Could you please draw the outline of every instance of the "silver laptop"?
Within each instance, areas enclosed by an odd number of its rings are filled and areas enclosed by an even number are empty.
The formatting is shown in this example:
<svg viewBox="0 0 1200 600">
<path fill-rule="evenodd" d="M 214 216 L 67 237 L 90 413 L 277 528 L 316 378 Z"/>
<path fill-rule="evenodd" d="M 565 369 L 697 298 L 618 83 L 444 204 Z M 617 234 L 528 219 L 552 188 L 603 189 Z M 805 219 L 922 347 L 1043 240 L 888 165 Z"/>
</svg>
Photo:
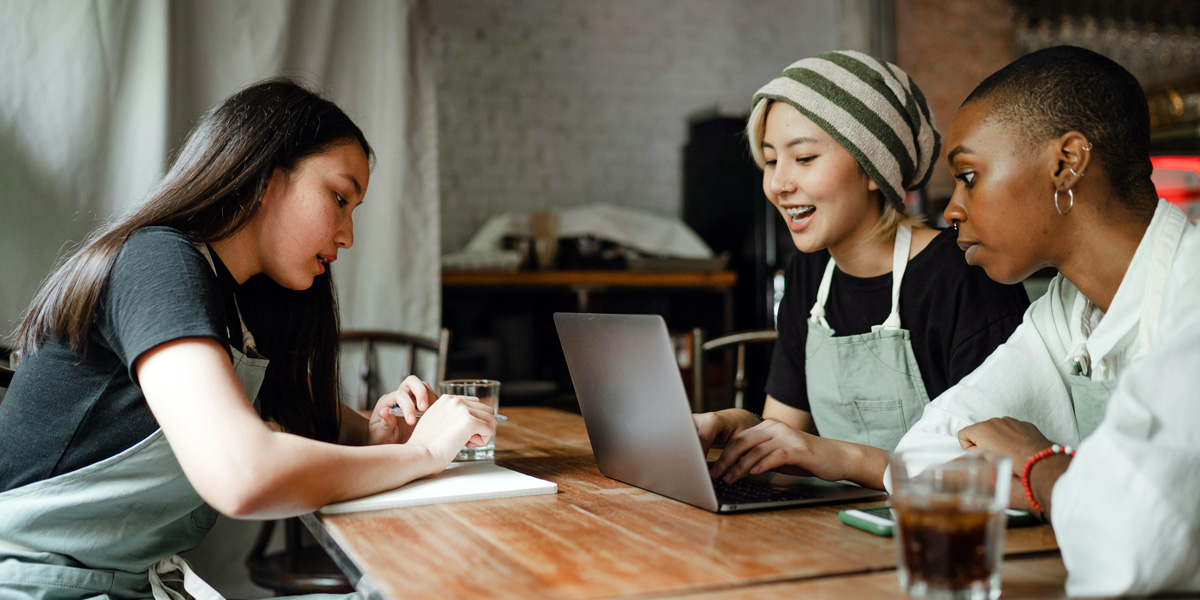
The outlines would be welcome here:
<svg viewBox="0 0 1200 600">
<path fill-rule="evenodd" d="M 691 415 L 690 407 L 666 325 L 661 316 L 572 313 L 555 313 L 554 319 L 600 472 L 609 477 L 714 512 L 730 512 L 869 499 L 883 496 L 885 492 L 808 477 L 796 477 L 775 473 L 750 476 L 731 486 L 712 480 Z"/>
</svg>

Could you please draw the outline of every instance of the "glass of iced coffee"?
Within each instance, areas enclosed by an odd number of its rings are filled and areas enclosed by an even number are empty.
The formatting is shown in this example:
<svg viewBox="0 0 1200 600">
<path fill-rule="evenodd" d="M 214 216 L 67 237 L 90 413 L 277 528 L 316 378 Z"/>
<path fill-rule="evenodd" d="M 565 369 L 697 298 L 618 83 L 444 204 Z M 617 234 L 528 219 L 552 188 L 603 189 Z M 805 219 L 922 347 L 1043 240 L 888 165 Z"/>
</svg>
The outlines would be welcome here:
<svg viewBox="0 0 1200 600">
<path fill-rule="evenodd" d="M 1012 476 L 1011 462 L 1007 457 L 980 452 L 959 453 L 935 450 L 911 450 L 891 455 L 890 459 L 892 490 L 891 502 L 897 525 L 895 536 L 900 587 L 915 598 L 993 600 L 1000 596 L 1000 580 L 1006 515 Z"/>
</svg>

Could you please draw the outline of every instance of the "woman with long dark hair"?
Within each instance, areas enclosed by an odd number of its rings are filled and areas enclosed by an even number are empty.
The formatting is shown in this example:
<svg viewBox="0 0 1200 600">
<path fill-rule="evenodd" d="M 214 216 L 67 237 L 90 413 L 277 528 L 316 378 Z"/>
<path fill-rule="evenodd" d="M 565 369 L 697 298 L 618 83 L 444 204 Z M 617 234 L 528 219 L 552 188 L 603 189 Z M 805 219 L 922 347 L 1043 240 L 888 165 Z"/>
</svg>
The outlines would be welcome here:
<svg viewBox="0 0 1200 600">
<path fill-rule="evenodd" d="M 23 358 L 0 409 L 0 587 L 32 598 L 165 597 L 169 590 L 207 598 L 214 594 L 176 554 L 198 546 L 219 512 L 237 518 L 276 518 L 309 512 L 326 504 L 388 489 L 444 469 L 463 445 L 484 445 L 495 432 L 492 409 L 470 398 L 434 397 L 428 386 L 413 376 L 379 401 L 369 421 L 338 403 L 337 349 L 338 315 L 329 265 L 353 243 L 352 211 L 361 204 L 368 184 L 372 151 L 361 131 L 336 105 L 287 80 L 268 80 L 239 91 L 206 114 L 192 132 L 167 175 L 138 209 L 98 229 L 53 271 L 35 297 L 16 335 Z M 395 403 L 409 416 L 400 421 L 387 411 Z"/>
</svg>

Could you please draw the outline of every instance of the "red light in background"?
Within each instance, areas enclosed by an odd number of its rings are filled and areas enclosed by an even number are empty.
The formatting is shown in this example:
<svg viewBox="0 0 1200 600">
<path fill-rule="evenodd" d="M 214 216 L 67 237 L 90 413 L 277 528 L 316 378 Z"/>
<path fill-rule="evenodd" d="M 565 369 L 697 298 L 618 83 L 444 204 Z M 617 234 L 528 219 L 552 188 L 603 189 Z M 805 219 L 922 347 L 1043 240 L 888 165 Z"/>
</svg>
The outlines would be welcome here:
<svg viewBox="0 0 1200 600">
<path fill-rule="evenodd" d="M 1160 197 L 1176 204 L 1191 201 L 1200 200 L 1200 156 L 1153 156 L 1151 160 L 1153 167 L 1152 180 Z"/>
<path fill-rule="evenodd" d="M 1152 156 L 1151 161 L 1153 166 L 1152 180 L 1160 197 L 1177 205 L 1187 213 L 1189 219 L 1200 218 L 1200 156 Z"/>
</svg>

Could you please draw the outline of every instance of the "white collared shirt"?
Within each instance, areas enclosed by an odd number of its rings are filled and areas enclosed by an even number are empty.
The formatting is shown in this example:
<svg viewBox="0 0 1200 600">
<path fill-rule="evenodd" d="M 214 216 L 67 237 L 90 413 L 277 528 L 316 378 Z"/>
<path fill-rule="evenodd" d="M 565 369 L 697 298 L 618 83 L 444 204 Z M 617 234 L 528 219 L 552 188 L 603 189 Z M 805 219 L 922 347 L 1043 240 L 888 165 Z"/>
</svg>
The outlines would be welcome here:
<svg viewBox="0 0 1200 600">
<path fill-rule="evenodd" d="M 1200 278 L 1193 278 L 1193 315 L 1189 323 L 1180 323 L 1182 329 L 1162 330 L 1153 350 L 1128 371 L 1109 401 L 1105 417 L 1093 434 L 1083 441 L 1069 467 L 1053 488 L 1050 516 L 1068 574 L 1067 591 L 1071 596 L 1145 595 L 1166 592 L 1200 592 L 1200 397 L 1197 393 L 1197 367 L 1200 363 Z"/>
<path fill-rule="evenodd" d="M 1008 416 L 1033 423 L 1049 440 L 1076 447 L 1080 440 L 1069 390 L 1068 376 L 1076 373 L 1076 363 L 1082 350 L 1089 378 L 1096 381 L 1117 380 L 1129 369 L 1140 349 L 1139 330 L 1143 303 L 1154 298 L 1146 298 L 1147 276 L 1168 212 L 1180 210 L 1161 200 L 1106 314 L 1102 314 L 1068 281 L 1060 276 L 1053 280 L 1047 293 L 1031 305 L 1017 330 L 980 367 L 926 406 L 922 419 L 902 438 L 896 450 L 931 446 L 952 449 L 960 448 L 956 433 L 965 426 L 995 417 Z M 1158 326 L 1159 337 L 1168 336 L 1200 311 L 1200 301 L 1195 282 L 1200 279 L 1200 227 L 1195 223 L 1187 223 L 1166 281 Z M 1062 507 L 1054 504 L 1054 522 L 1071 520 L 1072 504 L 1069 500 Z M 1072 586 L 1079 587 L 1079 578 L 1072 573 Z M 1200 497 L 1192 495 L 1191 502 L 1200 504 Z M 1110 516 L 1122 519 L 1121 511 Z M 1089 501 L 1104 502 L 1090 496 Z"/>
</svg>

